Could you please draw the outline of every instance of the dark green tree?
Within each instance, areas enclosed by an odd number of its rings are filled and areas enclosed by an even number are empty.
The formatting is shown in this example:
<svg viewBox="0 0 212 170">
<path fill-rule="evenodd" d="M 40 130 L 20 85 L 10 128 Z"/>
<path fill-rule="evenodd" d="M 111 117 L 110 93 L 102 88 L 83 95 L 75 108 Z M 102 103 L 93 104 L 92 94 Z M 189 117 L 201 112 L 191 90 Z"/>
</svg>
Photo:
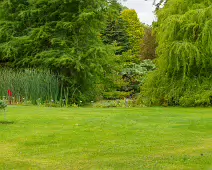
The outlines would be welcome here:
<svg viewBox="0 0 212 170">
<path fill-rule="evenodd" d="M 108 14 L 107 21 L 107 26 L 104 32 L 103 33 L 103 39 L 104 43 L 108 44 L 112 44 L 115 46 L 116 54 L 117 55 L 122 55 L 122 53 L 128 51 L 130 48 L 129 36 L 127 32 L 128 24 L 121 18 L 121 14 L 125 7 L 124 7 L 118 2 L 114 0 L 113 0 L 110 5 L 110 13 Z"/>
<path fill-rule="evenodd" d="M 105 45 L 102 41 L 100 32 L 105 28 L 108 15 L 107 13 L 110 11 L 110 1 L 104 0 L 19 0 L 0 0 L 0 64 L 15 68 L 35 68 L 39 67 L 44 68 L 48 68 L 54 72 L 62 75 L 64 83 L 69 89 L 70 95 L 73 99 L 74 102 L 81 100 L 89 101 L 95 96 L 95 86 L 101 79 L 104 72 L 112 67 L 113 51 L 110 45 Z"/>
<path fill-rule="evenodd" d="M 111 5 L 116 9 L 114 14 L 110 16 L 106 30 L 103 35 L 105 44 L 106 43 L 115 45 L 116 55 L 116 60 L 119 66 L 114 70 L 113 74 L 116 74 L 116 76 L 110 76 L 111 84 L 115 83 L 112 89 L 118 91 L 122 91 L 128 92 L 128 97 L 130 93 L 139 92 L 139 87 L 141 83 L 140 80 L 144 73 L 140 74 L 140 72 L 144 68 L 140 65 L 141 61 L 141 54 L 142 50 L 141 50 L 143 42 L 144 34 L 144 30 L 145 26 L 139 21 L 137 14 L 135 10 L 130 10 L 122 6 L 116 2 Z M 116 94 L 117 97 L 117 93 Z"/>
</svg>

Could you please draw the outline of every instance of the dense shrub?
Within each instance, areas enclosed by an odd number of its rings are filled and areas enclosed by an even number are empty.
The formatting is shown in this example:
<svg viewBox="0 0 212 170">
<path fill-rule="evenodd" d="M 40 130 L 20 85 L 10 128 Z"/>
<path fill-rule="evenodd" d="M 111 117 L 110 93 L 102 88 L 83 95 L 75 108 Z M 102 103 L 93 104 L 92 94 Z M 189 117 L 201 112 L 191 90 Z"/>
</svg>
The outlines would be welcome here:
<svg viewBox="0 0 212 170">
<path fill-rule="evenodd" d="M 198 106 L 211 106 L 212 104 L 212 91 L 208 90 L 204 90 L 206 91 L 199 91 L 195 93 L 181 97 L 179 103 L 180 105 L 185 107 Z"/>
<path fill-rule="evenodd" d="M 119 107 L 123 108 L 124 107 L 133 107 L 137 106 L 135 102 L 133 101 L 135 100 L 127 100 L 127 102 L 125 98 L 124 100 L 103 100 L 92 104 L 93 107 L 100 108 L 106 108 Z"/>
<path fill-rule="evenodd" d="M 119 91 L 115 91 L 113 92 L 103 92 L 103 95 L 104 99 L 109 99 L 107 100 L 114 99 L 122 99 L 126 98 L 130 96 L 131 92 L 123 92 Z"/>
<path fill-rule="evenodd" d="M 4 110 L 7 106 L 7 105 L 4 101 L 0 100 L 0 110 Z"/>
</svg>

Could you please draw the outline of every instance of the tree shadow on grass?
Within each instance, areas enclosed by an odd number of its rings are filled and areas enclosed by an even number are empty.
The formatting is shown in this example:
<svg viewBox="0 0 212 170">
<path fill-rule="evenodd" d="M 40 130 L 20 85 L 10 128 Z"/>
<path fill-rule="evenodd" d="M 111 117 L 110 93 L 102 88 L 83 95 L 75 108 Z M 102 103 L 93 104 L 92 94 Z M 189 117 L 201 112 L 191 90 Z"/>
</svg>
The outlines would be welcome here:
<svg viewBox="0 0 212 170">
<path fill-rule="evenodd" d="M 7 125 L 8 124 L 14 124 L 14 121 L 0 121 L 0 125 L 3 124 Z"/>
</svg>

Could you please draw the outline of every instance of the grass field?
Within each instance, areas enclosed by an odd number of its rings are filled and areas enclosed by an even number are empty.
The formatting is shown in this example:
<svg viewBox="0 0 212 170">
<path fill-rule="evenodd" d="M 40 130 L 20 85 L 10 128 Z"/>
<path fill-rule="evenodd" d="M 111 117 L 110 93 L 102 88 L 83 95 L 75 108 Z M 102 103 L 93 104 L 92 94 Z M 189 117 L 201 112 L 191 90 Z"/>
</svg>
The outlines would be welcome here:
<svg viewBox="0 0 212 170">
<path fill-rule="evenodd" d="M 81 108 L 69 108 L 65 109 L 57 108 L 31 107 L 17 107 L 13 106 L 8 108 L 8 123 L 4 123 L 2 113 L 0 116 L 0 169 L 4 169 L 8 170 L 13 169 L 35 169 L 66 170 L 70 169 L 77 170 L 123 170 L 127 169 L 132 170 L 136 170 L 163 169 L 170 170 L 174 169 L 178 170 L 199 170 L 203 169 L 212 170 L 212 108 L 131 108 L 109 109 Z"/>
</svg>

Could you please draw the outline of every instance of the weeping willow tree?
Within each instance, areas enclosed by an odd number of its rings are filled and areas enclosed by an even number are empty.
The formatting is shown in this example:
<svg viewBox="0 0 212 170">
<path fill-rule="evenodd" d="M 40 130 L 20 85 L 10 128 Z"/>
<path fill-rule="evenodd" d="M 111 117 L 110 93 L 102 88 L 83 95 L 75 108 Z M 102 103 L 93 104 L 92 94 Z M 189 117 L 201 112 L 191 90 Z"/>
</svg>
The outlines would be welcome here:
<svg viewBox="0 0 212 170">
<path fill-rule="evenodd" d="M 149 105 L 170 105 L 193 106 L 208 106 L 212 105 L 212 30 L 212 0 L 167 0 L 163 9 L 157 9 L 158 21 L 155 25 L 155 30 L 157 34 L 158 49 L 157 50 L 158 59 L 157 61 L 158 69 L 149 75 L 142 89 L 142 93 L 144 97 L 144 102 Z"/>
</svg>

